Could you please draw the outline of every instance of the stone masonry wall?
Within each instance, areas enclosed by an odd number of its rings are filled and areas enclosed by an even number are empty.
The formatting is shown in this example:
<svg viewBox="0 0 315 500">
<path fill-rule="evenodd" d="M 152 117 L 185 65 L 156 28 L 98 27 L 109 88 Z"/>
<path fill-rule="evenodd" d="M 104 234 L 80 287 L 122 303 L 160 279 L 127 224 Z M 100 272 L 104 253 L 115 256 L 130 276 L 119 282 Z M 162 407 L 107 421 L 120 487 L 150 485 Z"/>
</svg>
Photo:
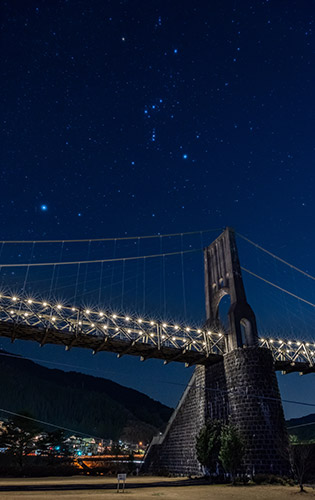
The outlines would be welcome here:
<svg viewBox="0 0 315 500">
<path fill-rule="evenodd" d="M 196 436 L 203 425 L 205 421 L 205 368 L 199 365 L 195 370 L 190 382 L 170 420 L 164 434 L 159 440 L 155 440 L 150 448 L 145 460 L 144 470 L 153 473 L 168 473 L 185 475 L 196 474 L 200 474 L 201 470 L 200 465 L 197 460 L 195 452 L 195 444 Z"/>
<path fill-rule="evenodd" d="M 246 439 L 246 451 L 244 463 L 248 473 L 284 474 L 288 473 L 288 465 L 283 452 L 283 445 L 286 441 L 287 437 L 284 417 L 277 379 L 273 366 L 273 360 L 271 352 L 267 349 L 252 347 L 236 349 L 224 356 L 224 364 L 229 396 L 229 421 L 235 424 Z"/>
<path fill-rule="evenodd" d="M 165 472 L 184 475 L 199 475 L 202 471 L 195 452 L 196 437 L 207 418 L 220 420 L 224 423 L 228 421 L 235 424 L 246 440 L 246 450 L 244 464 L 247 473 L 287 474 L 288 465 L 282 451 L 282 444 L 287 438 L 281 400 L 271 352 L 267 349 L 252 347 L 235 349 L 223 357 L 223 361 L 209 367 L 197 366 L 190 382 L 171 418 L 164 434 L 153 441 L 145 460 L 144 470 L 154 473 Z"/>
<path fill-rule="evenodd" d="M 186 475 L 200 475 L 202 470 L 196 456 L 196 437 L 205 422 L 206 418 L 226 419 L 227 415 L 226 392 L 221 390 L 225 383 L 224 366 L 222 361 L 210 367 L 197 366 L 186 390 L 171 418 L 163 436 L 159 439 L 155 439 L 146 457 L 144 469 L 153 473 L 164 472 Z"/>
</svg>

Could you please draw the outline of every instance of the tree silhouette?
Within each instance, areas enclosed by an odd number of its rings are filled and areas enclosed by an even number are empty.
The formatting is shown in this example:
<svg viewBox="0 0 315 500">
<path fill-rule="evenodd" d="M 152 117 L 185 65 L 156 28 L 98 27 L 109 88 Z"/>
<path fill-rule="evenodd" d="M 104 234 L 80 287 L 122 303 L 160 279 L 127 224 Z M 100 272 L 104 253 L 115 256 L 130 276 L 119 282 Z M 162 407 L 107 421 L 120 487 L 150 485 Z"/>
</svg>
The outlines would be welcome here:
<svg viewBox="0 0 315 500">
<path fill-rule="evenodd" d="M 221 431 L 221 422 L 217 420 L 208 420 L 205 425 L 200 431 L 196 441 L 196 449 L 198 461 L 212 473 L 216 471 L 217 467 L 219 454 L 221 443 L 220 435 Z"/>
<path fill-rule="evenodd" d="M 221 446 L 219 454 L 219 458 L 224 468 L 231 476 L 232 480 L 232 484 L 235 484 L 235 477 L 237 469 L 240 467 L 244 454 L 245 448 L 244 441 L 236 427 L 230 424 L 229 424 L 222 427 L 221 438 Z"/>
<path fill-rule="evenodd" d="M 34 440 L 35 436 L 39 434 L 40 429 L 36 422 L 33 422 L 32 415 L 27 412 L 20 412 L 20 416 L 14 416 L 5 424 L 0 437 L 0 446 L 7 449 L 7 453 L 10 453 L 15 456 L 20 467 L 23 467 L 23 458 L 36 448 Z"/>
</svg>

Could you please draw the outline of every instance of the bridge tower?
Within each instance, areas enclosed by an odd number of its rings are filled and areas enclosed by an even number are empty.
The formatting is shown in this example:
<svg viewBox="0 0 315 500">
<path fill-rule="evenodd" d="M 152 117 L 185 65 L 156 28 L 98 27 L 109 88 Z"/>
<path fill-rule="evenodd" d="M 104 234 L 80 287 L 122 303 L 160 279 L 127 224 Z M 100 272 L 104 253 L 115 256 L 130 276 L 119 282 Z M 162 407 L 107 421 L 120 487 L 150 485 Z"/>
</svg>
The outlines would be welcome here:
<svg viewBox="0 0 315 500">
<path fill-rule="evenodd" d="M 271 351 L 258 346 L 258 335 L 255 315 L 247 301 L 241 271 L 234 231 L 228 227 L 215 241 L 204 250 L 206 314 L 206 327 L 210 330 L 223 331 L 219 316 L 219 304 L 224 295 L 229 295 L 231 300 L 228 316 L 228 326 L 225 332 L 226 352 L 221 362 L 196 366 L 194 373 L 178 405 L 173 414 L 163 435 L 153 439 L 146 458 L 145 468 L 153 473 L 166 472 L 177 474 L 201 474 L 201 467 L 196 457 L 195 449 L 196 437 L 207 419 L 218 419 L 225 423 L 233 423 L 244 437 L 246 444 L 244 464 L 247 473 L 285 474 L 288 470 L 288 465 L 281 450 L 287 439 L 283 410 Z"/>
</svg>

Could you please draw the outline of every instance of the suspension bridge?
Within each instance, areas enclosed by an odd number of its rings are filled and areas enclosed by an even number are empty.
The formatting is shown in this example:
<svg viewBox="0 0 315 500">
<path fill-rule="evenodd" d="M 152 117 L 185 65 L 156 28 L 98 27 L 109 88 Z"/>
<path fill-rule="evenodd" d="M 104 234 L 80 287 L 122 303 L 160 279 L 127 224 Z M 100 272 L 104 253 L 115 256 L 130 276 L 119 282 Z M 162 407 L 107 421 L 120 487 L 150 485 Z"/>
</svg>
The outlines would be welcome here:
<svg viewBox="0 0 315 500">
<path fill-rule="evenodd" d="M 32 245 L 31 257 L 28 263 L 14 262 L 1 262 L 0 267 L 2 271 L 21 269 L 25 271 L 24 284 L 19 288 L 17 294 L 11 291 L 2 277 L 2 292 L 0 296 L 0 336 L 14 340 L 35 341 L 40 345 L 53 344 L 62 346 L 67 350 L 74 348 L 84 348 L 92 350 L 94 355 L 102 351 L 114 352 L 119 357 L 126 355 L 138 356 L 143 361 L 152 358 L 162 359 L 164 363 L 175 362 L 185 363 L 186 366 L 199 365 L 212 365 L 218 363 L 228 351 L 228 332 L 219 321 L 207 321 L 197 327 L 182 322 L 174 323 L 144 314 L 131 315 L 121 310 L 114 312 L 110 307 L 81 307 L 74 303 L 69 303 L 50 297 L 38 298 L 36 293 L 32 296 L 26 292 L 27 279 L 32 268 L 48 268 L 53 266 L 53 276 L 56 280 L 56 270 L 63 266 L 78 266 L 111 263 L 122 261 L 124 269 L 127 261 L 139 261 L 143 256 L 112 257 L 108 259 L 87 259 L 79 261 L 33 262 L 35 243 L 40 244 L 58 243 L 57 239 L 44 242 L 10 241 L 3 241 L 1 251 L 5 245 Z M 296 372 L 303 374 L 315 372 L 315 343 L 299 338 L 285 338 L 275 335 L 258 336 L 256 343 L 261 347 L 269 349 L 272 353 L 276 369 L 285 373 Z M 177 254 L 183 259 L 184 254 L 195 253 L 195 249 L 145 255 L 143 262 Z M 301 298 L 251 271 L 242 267 L 243 272 L 249 273 L 315 308 L 313 303 L 305 299 Z M 219 302 L 226 292 L 223 283 L 228 277 L 222 267 L 211 286 L 218 286 L 221 290 Z M 87 241 L 90 247 L 92 241 L 106 241 L 106 238 L 97 240 L 69 240 L 68 243 Z M 286 261 L 255 245 L 284 263 Z M 314 278 L 305 272 L 291 266 L 313 280 Z M 62 240 L 63 247 L 68 240 Z M 129 236 L 121 240 L 131 240 Z M 169 238 L 175 235 L 164 235 Z"/>
</svg>

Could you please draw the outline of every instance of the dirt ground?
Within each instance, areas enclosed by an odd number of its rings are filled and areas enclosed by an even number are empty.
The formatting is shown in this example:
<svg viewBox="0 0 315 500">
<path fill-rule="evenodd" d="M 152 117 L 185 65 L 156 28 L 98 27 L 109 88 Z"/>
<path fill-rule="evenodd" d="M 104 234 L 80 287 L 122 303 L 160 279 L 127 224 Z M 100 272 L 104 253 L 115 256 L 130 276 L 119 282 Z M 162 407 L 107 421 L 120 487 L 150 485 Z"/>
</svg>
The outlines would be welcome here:
<svg viewBox="0 0 315 500">
<path fill-rule="evenodd" d="M 264 486 L 244 486 L 233 487 L 226 485 L 210 485 L 198 484 L 184 478 L 180 479 L 152 477 L 127 478 L 125 493 L 119 493 L 135 500 L 153 500 L 157 498 L 164 500 L 285 500 L 296 500 L 307 497 L 308 500 L 315 499 L 315 489 L 307 488 L 308 495 L 299 495 L 297 487 L 268 485 Z M 116 498 L 116 478 L 93 477 L 79 476 L 81 477 L 55 478 L 0 479 L 0 498 L 4 500 L 30 500 L 35 499 L 42 500 L 96 500 Z M 4 491 L 4 489 L 11 489 L 11 491 Z"/>
</svg>

